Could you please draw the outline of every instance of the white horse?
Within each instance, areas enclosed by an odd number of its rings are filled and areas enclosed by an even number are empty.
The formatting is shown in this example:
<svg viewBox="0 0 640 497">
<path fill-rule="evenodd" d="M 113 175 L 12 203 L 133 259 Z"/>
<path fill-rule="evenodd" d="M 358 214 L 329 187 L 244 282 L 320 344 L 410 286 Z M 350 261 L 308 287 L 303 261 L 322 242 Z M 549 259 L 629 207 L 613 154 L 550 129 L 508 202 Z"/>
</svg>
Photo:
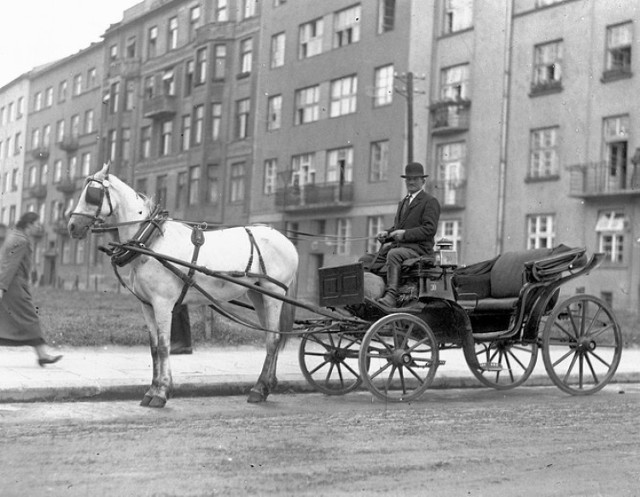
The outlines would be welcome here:
<svg viewBox="0 0 640 497">
<path fill-rule="evenodd" d="M 236 281 L 250 284 L 256 290 L 196 271 L 192 281 L 217 301 L 226 302 L 247 294 L 266 333 L 266 356 L 261 373 L 248 398 L 248 402 L 263 402 L 277 382 L 276 367 L 278 353 L 284 343 L 285 334 L 292 329 L 294 306 L 267 294 L 283 296 L 294 290 L 298 264 L 298 254 L 293 244 L 278 231 L 266 226 L 230 228 L 204 232 L 204 242 L 198 254 L 197 265 L 225 274 L 235 272 Z M 153 382 L 141 401 L 142 406 L 163 407 L 171 393 L 172 381 L 169 358 L 172 311 L 185 287 L 184 282 L 152 256 L 140 255 L 129 263 L 132 291 L 143 301 L 142 310 L 149 330 L 151 354 L 153 361 Z M 138 194 L 118 178 L 109 174 L 109 166 L 105 165 L 102 170 L 88 178 L 69 221 L 68 230 L 73 238 L 83 239 L 91 227 L 111 216 L 118 230 L 120 240 L 125 241 L 132 239 L 143 222 L 149 218 L 152 207 L 151 200 Z M 186 224 L 168 219 L 161 226 L 160 233 L 150 244 L 148 248 L 159 254 L 163 254 L 190 263 L 194 254 L 194 245 L 191 241 L 192 228 Z M 201 293 L 190 286 L 182 303 L 189 304 L 212 303 Z M 188 270 L 178 265 L 186 275 Z M 236 276 L 249 272 L 249 276 Z M 258 276 L 266 272 L 267 278 Z"/>
</svg>

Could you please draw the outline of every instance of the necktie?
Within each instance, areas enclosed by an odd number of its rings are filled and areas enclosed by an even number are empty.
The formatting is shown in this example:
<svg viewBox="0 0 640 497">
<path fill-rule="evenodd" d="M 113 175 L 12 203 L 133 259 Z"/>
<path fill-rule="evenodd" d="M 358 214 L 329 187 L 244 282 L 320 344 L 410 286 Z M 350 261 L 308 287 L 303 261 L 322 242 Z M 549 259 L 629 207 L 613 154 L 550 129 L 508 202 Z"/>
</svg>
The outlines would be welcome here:
<svg viewBox="0 0 640 497">
<path fill-rule="evenodd" d="M 409 193 L 404 199 L 401 207 L 400 216 L 400 220 L 403 220 L 407 213 L 409 207 L 411 196 Z"/>
</svg>

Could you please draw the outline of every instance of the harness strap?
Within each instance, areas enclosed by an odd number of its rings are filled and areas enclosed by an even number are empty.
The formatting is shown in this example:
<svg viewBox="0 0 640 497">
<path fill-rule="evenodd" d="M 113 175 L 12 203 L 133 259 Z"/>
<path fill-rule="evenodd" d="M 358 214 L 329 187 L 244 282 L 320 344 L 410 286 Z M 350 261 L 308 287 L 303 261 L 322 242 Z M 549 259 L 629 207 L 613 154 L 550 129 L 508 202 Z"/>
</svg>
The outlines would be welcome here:
<svg viewBox="0 0 640 497">
<path fill-rule="evenodd" d="M 194 247 L 191 263 L 192 266 L 190 267 L 186 277 L 188 279 L 184 279 L 184 284 L 180 295 L 174 306 L 173 313 L 181 305 L 190 287 L 194 285 L 193 277 L 196 271 L 195 266 L 199 255 L 200 247 L 204 244 L 205 240 L 203 232 L 198 226 L 192 227 L 191 241 Z"/>
<path fill-rule="evenodd" d="M 247 232 L 250 242 L 250 249 L 251 251 L 249 260 L 246 268 L 245 273 L 249 272 L 253 263 L 254 251 L 254 247 L 257 252 L 259 261 L 260 268 L 263 274 L 267 275 L 266 267 L 261 252 L 253 234 L 246 226 L 245 231 Z"/>
<path fill-rule="evenodd" d="M 151 304 L 142 298 L 124 281 L 119 272 L 117 264 L 112 259 L 111 263 L 115 274 L 120 284 L 138 299 L 142 303 L 146 305 L 151 306 Z"/>
</svg>

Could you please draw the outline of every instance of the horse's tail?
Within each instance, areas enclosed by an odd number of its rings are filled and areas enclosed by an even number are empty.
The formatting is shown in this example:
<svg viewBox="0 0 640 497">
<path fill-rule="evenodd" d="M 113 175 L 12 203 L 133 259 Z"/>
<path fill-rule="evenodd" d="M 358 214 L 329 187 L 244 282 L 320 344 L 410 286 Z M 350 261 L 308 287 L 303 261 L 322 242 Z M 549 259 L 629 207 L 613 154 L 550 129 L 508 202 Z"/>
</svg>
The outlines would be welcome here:
<svg viewBox="0 0 640 497">
<path fill-rule="evenodd" d="M 281 309 L 279 324 L 279 329 L 282 333 L 283 338 L 280 342 L 279 347 L 279 351 L 283 349 L 285 344 L 290 336 L 293 328 L 296 310 L 296 306 L 290 303 L 284 302 Z M 286 297 L 295 298 L 297 293 L 297 275 L 295 273 L 286 293 Z"/>
</svg>

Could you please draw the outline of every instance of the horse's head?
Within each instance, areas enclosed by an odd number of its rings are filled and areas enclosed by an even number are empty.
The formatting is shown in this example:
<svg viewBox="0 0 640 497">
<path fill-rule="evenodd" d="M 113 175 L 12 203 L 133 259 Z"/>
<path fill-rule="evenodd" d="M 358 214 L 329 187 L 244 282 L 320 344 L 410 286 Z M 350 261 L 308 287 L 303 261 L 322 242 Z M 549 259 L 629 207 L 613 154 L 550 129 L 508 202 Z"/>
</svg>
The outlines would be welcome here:
<svg viewBox="0 0 640 497">
<path fill-rule="evenodd" d="M 85 184 L 68 223 L 68 231 L 73 238 L 81 239 L 85 237 L 89 229 L 97 223 L 103 223 L 105 218 L 114 214 L 114 208 L 110 191 L 109 170 L 109 164 L 105 164 L 102 169 L 92 176 L 87 177 Z"/>
</svg>

